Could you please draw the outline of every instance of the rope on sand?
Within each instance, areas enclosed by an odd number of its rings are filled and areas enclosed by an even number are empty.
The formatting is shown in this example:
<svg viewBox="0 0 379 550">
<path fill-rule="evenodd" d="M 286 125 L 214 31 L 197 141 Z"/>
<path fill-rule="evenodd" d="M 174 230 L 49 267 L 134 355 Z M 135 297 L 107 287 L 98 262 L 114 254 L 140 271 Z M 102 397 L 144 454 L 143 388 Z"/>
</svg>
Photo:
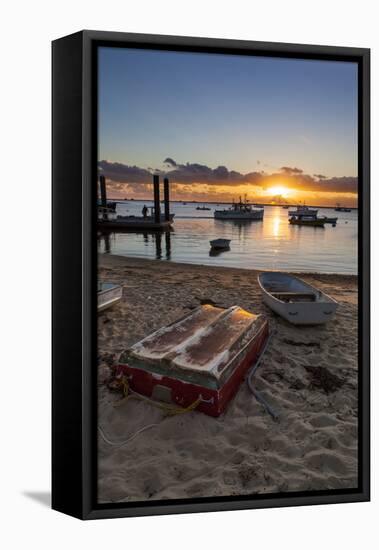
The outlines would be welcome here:
<svg viewBox="0 0 379 550">
<path fill-rule="evenodd" d="M 172 416 L 182 414 L 193 411 L 203 400 L 202 396 L 200 396 L 192 403 L 186 407 L 178 407 L 168 404 L 161 402 L 156 401 L 146 396 L 140 394 L 134 391 L 130 388 L 128 378 L 125 376 L 123 376 L 120 382 L 122 389 L 124 397 L 115 403 L 115 407 L 119 406 L 129 399 L 133 397 L 140 400 L 145 401 L 154 406 L 162 410 L 166 411 L 167 415 Z"/>
<path fill-rule="evenodd" d="M 141 395 L 135 392 L 130 389 L 128 379 L 124 376 L 121 381 L 124 397 L 115 403 L 115 406 L 118 406 L 126 401 L 130 398 L 134 397 L 141 400 L 149 402 L 150 404 L 166 411 L 168 416 L 172 416 L 182 414 L 193 411 L 202 401 L 202 397 L 200 396 L 192 403 L 185 408 L 177 407 L 173 407 L 167 404 L 158 402 Z M 103 440 L 108 444 L 119 448 L 132 441 L 137 436 L 146 430 L 159 425 L 157 422 L 143 427 L 136 432 L 126 440 L 118 442 L 112 441 L 106 436 L 103 429 L 99 426 L 98 427 L 99 432 Z"/>
<path fill-rule="evenodd" d="M 123 376 L 120 382 L 122 386 L 123 398 L 116 402 L 113 406 L 118 406 L 126 402 L 129 398 L 134 398 L 145 401 L 158 408 L 166 411 L 167 415 L 173 416 L 186 413 L 195 410 L 202 401 L 201 395 L 191 404 L 185 408 L 171 406 L 165 403 L 155 401 L 145 396 L 139 394 L 131 390 L 127 377 Z M 261 361 L 271 339 L 276 331 L 270 333 L 265 345 L 255 365 L 248 374 L 247 381 L 249 389 L 254 396 L 263 406 L 268 414 L 275 420 L 279 419 L 278 413 L 272 408 L 261 394 L 254 388 L 252 379 L 260 365 Z M 98 426 L 99 432 L 102 438 L 108 445 L 120 448 L 133 440 L 133 439 L 146 430 L 160 425 L 157 422 L 143 427 L 125 440 L 120 442 L 111 441 L 105 434 L 102 428 Z"/>
<path fill-rule="evenodd" d="M 157 423 L 156 423 L 145 426 L 136 432 L 126 440 L 119 442 L 111 441 L 105 434 L 103 430 L 100 426 L 98 426 L 98 430 L 103 440 L 108 444 L 119 448 L 123 446 L 131 441 L 136 437 L 143 432 L 148 429 L 160 425 Z"/>
<path fill-rule="evenodd" d="M 253 384 L 252 379 L 258 368 L 269 343 L 275 332 L 276 331 L 272 331 L 269 336 L 256 364 L 251 370 L 248 375 L 247 380 L 248 386 L 251 392 L 257 400 L 259 402 L 262 404 L 266 411 L 275 420 L 279 420 L 279 415 L 268 403 L 265 399 L 255 388 Z"/>
</svg>

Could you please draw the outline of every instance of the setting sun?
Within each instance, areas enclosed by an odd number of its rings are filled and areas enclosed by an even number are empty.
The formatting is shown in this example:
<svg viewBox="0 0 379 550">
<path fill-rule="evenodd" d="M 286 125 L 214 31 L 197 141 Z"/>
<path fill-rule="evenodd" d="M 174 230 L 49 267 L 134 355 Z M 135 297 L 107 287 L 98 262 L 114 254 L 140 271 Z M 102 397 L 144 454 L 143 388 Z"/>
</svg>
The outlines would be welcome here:
<svg viewBox="0 0 379 550">
<path fill-rule="evenodd" d="M 280 195 L 284 197 L 286 197 L 290 195 L 292 191 L 286 187 L 282 185 L 276 185 L 271 187 L 266 190 L 266 194 L 271 195 Z"/>
</svg>

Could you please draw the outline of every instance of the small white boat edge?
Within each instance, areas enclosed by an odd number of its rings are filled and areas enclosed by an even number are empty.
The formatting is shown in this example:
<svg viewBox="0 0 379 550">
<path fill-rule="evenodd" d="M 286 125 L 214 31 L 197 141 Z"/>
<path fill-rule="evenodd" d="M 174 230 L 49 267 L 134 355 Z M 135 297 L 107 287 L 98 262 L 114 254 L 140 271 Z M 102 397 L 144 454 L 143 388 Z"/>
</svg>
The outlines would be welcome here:
<svg viewBox="0 0 379 550">
<path fill-rule="evenodd" d="M 97 299 L 97 312 L 99 313 L 111 307 L 120 302 L 122 297 L 123 287 L 120 285 L 112 283 L 98 282 Z"/>
</svg>

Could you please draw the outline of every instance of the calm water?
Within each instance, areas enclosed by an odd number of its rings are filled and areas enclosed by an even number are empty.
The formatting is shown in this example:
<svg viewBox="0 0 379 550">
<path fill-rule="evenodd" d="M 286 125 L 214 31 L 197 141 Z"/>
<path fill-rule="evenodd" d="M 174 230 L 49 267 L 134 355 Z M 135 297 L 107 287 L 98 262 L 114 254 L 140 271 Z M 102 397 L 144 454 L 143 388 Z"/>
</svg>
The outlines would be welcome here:
<svg viewBox="0 0 379 550">
<path fill-rule="evenodd" d="M 265 206 L 264 221 L 240 222 L 214 220 L 213 211 L 217 208 L 224 208 L 224 205 L 205 204 L 212 209 L 208 211 L 196 211 L 197 204 L 171 203 L 171 211 L 176 214 L 172 232 L 159 234 L 125 233 L 112 233 L 98 238 L 98 251 L 114 254 L 200 264 L 256 269 L 266 269 L 334 273 L 342 273 L 357 274 L 357 249 L 358 227 L 356 209 L 349 213 L 336 212 L 332 209 L 319 209 L 319 216 L 339 217 L 336 227 L 326 223 L 325 228 L 293 226 L 288 223 L 288 211 L 279 206 Z M 117 205 L 117 213 L 141 215 L 142 205 L 152 206 L 151 202 L 130 201 Z M 231 238 L 230 250 L 214 256 L 210 254 L 209 241 L 215 238 Z"/>
</svg>

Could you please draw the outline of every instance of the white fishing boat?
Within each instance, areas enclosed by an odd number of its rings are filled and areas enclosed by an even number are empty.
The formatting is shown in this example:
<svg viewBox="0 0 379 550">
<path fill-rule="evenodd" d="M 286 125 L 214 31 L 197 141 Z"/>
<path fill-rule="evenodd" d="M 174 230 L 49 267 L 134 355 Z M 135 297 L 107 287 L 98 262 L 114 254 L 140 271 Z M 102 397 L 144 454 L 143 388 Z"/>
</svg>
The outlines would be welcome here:
<svg viewBox="0 0 379 550">
<path fill-rule="evenodd" d="M 321 324 L 331 320 L 335 315 L 338 305 L 337 301 L 321 291 L 298 278 L 286 273 L 276 272 L 265 272 L 258 275 L 258 280 L 261 290 L 264 303 L 276 313 L 292 324 L 301 325 L 306 325 Z"/>
<path fill-rule="evenodd" d="M 219 238 L 217 239 L 211 240 L 210 243 L 212 249 L 221 250 L 230 248 L 230 244 L 231 240 L 229 239 Z"/>
<path fill-rule="evenodd" d="M 97 308 L 98 312 L 100 312 L 111 307 L 120 301 L 122 297 L 122 286 L 117 284 L 102 282 L 98 282 L 97 291 Z"/>
<path fill-rule="evenodd" d="M 305 205 L 298 205 L 295 210 L 289 210 L 288 215 L 291 216 L 316 216 L 318 212 L 318 209 L 312 209 Z"/>
<path fill-rule="evenodd" d="M 351 212 L 351 208 L 344 207 L 342 206 L 338 203 L 337 202 L 335 209 L 333 210 L 340 212 Z"/>
<path fill-rule="evenodd" d="M 249 204 L 247 200 L 242 202 L 241 197 L 239 203 L 233 203 L 230 208 L 221 210 L 214 210 L 214 218 L 220 220 L 263 220 L 264 214 L 264 208 L 254 208 L 253 205 Z"/>
</svg>

